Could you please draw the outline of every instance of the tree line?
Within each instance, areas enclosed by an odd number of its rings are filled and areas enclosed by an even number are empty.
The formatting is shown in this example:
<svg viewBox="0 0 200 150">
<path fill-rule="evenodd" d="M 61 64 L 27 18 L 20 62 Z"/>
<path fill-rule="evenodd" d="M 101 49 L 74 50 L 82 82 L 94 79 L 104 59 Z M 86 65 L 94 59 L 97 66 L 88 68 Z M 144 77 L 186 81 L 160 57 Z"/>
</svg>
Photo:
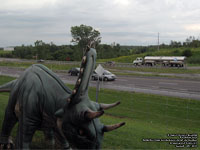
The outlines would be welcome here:
<svg viewBox="0 0 200 150">
<path fill-rule="evenodd" d="M 13 53 L 0 53 L 0 57 L 20 58 L 25 59 L 40 59 L 49 60 L 70 61 L 80 61 L 82 57 L 83 53 L 82 51 L 83 47 L 82 45 L 76 44 L 68 45 L 64 45 L 58 46 L 51 42 L 52 43 L 46 43 L 41 40 L 37 40 L 34 44 L 35 45 L 26 45 L 16 46 L 12 52 Z M 117 57 L 130 55 L 143 53 L 147 52 L 151 53 L 157 50 L 157 45 L 143 46 L 125 46 L 118 44 L 99 44 L 96 46 L 97 54 L 97 58 L 100 59 L 104 59 L 115 58 Z M 160 50 L 165 49 L 169 49 L 173 48 L 174 52 L 173 51 L 174 55 L 183 55 L 189 57 L 192 55 L 191 48 L 195 48 L 200 47 L 200 40 L 196 39 L 193 37 L 188 37 L 185 42 L 180 43 L 182 42 L 173 41 L 172 40 L 170 44 L 162 44 L 159 46 Z M 181 48 L 181 47 L 186 49 L 181 53 L 183 54 L 180 54 L 179 50 L 174 50 L 174 48 Z"/>
<path fill-rule="evenodd" d="M 3 54 L 0 54 L 1 58 L 2 56 L 11 57 L 16 57 L 26 59 L 36 59 L 53 60 L 66 61 L 64 60 L 71 61 L 77 61 L 81 60 L 82 57 L 87 46 L 90 46 L 96 48 L 97 52 L 97 58 L 100 59 L 106 59 L 113 58 L 121 56 L 130 55 L 130 51 L 125 50 L 118 44 L 106 45 L 108 44 L 99 44 L 101 43 L 101 39 L 100 32 L 97 30 L 93 29 L 93 27 L 81 24 L 80 26 L 72 26 L 71 29 L 71 37 L 72 35 L 71 45 L 64 45 L 58 46 L 51 42 L 52 43 L 46 43 L 41 40 L 37 40 L 34 44 L 35 45 L 29 45 L 25 46 L 25 45 L 15 47 L 13 52 L 7 55 Z"/>
<path fill-rule="evenodd" d="M 69 61 L 80 61 L 82 57 L 82 50 L 80 46 L 78 45 L 64 45 L 58 46 L 52 43 L 46 43 L 41 40 L 37 40 L 34 44 L 35 45 L 29 45 L 25 46 L 25 45 L 20 46 L 16 46 L 12 52 L 9 57 L 15 57 L 25 59 L 39 59 L 50 60 Z M 97 53 L 97 58 L 100 59 L 106 59 L 113 58 L 121 56 L 130 55 L 130 50 L 126 50 L 122 48 L 121 47 L 119 44 L 114 45 L 100 44 L 96 47 Z"/>
<path fill-rule="evenodd" d="M 72 35 L 71 45 L 65 45 L 57 46 L 52 42 L 46 43 L 41 40 L 35 41 L 34 45 L 26 45 L 16 46 L 12 52 L 13 53 L 0 53 L 0 57 L 14 57 L 26 59 L 42 59 L 46 60 L 73 61 L 80 61 L 82 57 L 87 46 L 89 45 L 96 48 L 97 52 L 97 59 L 105 59 L 114 58 L 122 56 L 137 54 L 148 52 L 150 53 L 156 51 L 159 47 L 156 45 L 142 46 L 122 46 L 118 44 L 113 43 L 109 45 L 107 44 L 101 44 L 101 39 L 100 32 L 94 29 L 90 26 L 85 25 L 81 24 L 80 26 L 75 26 L 71 27 L 71 37 Z M 180 54 L 179 50 L 174 50 L 174 55 L 183 55 L 188 57 L 192 56 L 192 52 L 191 52 L 190 48 L 195 48 L 200 47 L 200 40 L 193 36 L 189 36 L 184 42 L 174 41 L 173 40 L 168 44 L 164 44 L 159 45 L 160 50 L 163 49 L 171 49 L 185 47 L 183 48 L 187 48 Z"/>
<path fill-rule="evenodd" d="M 174 52 L 175 56 L 176 54 L 178 55 L 182 55 L 190 57 L 191 53 L 191 48 L 200 48 L 200 41 L 199 39 L 194 37 L 195 36 L 189 36 L 186 40 L 182 42 L 173 40 L 170 40 L 172 41 L 168 44 L 164 44 L 164 43 L 159 45 L 159 49 L 161 50 L 163 49 L 167 49 L 171 50 L 170 49 L 174 50 L 176 48 L 185 48 L 185 52 L 183 52 L 183 54 L 178 53 L 178 52 L 176 49 Z M 141 46 L 135 47 L 133 48 L 134 54 L 138 54 L 146 52 L 152 52 L 158 50 L 158 46 L 156 45 L 150 45 L 148 46 Z"/>
<path fill-rule="evenodd" d="M 194 37 L 195 36 L 189 36 L 184 42 L 172 41 L 170 43 L 170 47 L 178 48 L 179 47 L 184 47 L 195 48 L 200 47 L 200 40 L 199 39 Z"/>
</svg>

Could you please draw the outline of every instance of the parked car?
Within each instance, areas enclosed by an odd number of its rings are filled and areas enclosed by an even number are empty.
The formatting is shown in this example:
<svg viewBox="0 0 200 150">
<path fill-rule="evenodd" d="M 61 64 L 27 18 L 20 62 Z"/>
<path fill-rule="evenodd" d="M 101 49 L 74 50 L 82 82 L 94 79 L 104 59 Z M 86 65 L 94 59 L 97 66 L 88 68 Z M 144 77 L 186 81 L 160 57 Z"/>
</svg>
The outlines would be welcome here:
<svg viewBox="0 0 200 150">
<path fill-rule="evenodd" d="M 42 63 L 45 61 L 43 59 L 39 59 L 38 61 L 37 59 L 37 62 Z"/>
<path fill-rule="evenodd" d="M 102 76 L 99 77 L 99 80 L 110 81 L 114 81 L 116 78 L 116 76 L 107 70 L 105 70 Z M 98 75 L 94 70 L 94 73 L 92 75 L 92 80 L 98 80 Z"/>
<path fill-rule="evenodd" d="M 105 66 L 110 66 L 110 67 L 115 65 L 115 62 L 113 61 L 109 61 L 105 63 Z"/>
<path fill-rule="evenodd" d="M 68 72 L 71 76 L 75 75 L 73 76 L 78 76 L 79 72 L 80 72 L 80 68 L 71 68 Z"/>
</svg>

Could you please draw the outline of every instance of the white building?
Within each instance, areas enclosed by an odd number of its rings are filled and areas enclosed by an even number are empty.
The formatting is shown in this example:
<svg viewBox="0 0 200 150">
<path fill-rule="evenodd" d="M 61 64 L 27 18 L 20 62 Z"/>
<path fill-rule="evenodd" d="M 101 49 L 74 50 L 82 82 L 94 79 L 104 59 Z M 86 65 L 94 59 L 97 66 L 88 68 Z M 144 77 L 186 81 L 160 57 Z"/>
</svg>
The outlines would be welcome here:
<svg viewBox="0 0 200 150">
<path fill-rule="evenodd" d="M 8 47 L 4 47 L 3 50 L 6 51 L 13 51 L 14 49 L 14 47 L 10 47 L 12 46 Z"/>
</svg>

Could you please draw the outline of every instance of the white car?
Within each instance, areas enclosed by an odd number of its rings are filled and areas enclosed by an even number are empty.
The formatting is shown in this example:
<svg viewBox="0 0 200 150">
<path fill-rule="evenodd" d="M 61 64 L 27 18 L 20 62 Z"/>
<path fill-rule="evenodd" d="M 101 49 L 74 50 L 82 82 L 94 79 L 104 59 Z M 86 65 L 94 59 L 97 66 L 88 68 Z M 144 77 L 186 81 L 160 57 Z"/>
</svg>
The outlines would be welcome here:
<svg viewBox="0 0 200 150">
<path fill-rule="evenodd" d="M 102 79 L 105 81 L 114 81 L 116 79 L 116 75 L 113 74 L 107 70 L 105 70 L 102 76 L 99 77 L 99 80 L 103 80 Z M 98 76 L 96 72 L 94 71 L 93 75 L 92 76 L 93 81 L 94 80 L 98 80 Z"/>
</svg>

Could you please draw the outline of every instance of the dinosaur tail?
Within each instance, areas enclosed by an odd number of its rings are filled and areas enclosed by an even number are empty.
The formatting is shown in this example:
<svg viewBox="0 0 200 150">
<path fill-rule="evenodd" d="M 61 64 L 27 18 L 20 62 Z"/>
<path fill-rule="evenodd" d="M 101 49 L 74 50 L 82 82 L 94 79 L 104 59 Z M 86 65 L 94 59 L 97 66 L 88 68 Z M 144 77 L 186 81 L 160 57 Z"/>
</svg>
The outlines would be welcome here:
<svg viewBox="0 0 200 150">
<path fill-rule="evenodd" d="M 10 92 L 17 79 L 12 81 L 11 81 L 5 84 L 0 86 L 0 92 Z"/>
</svg>

